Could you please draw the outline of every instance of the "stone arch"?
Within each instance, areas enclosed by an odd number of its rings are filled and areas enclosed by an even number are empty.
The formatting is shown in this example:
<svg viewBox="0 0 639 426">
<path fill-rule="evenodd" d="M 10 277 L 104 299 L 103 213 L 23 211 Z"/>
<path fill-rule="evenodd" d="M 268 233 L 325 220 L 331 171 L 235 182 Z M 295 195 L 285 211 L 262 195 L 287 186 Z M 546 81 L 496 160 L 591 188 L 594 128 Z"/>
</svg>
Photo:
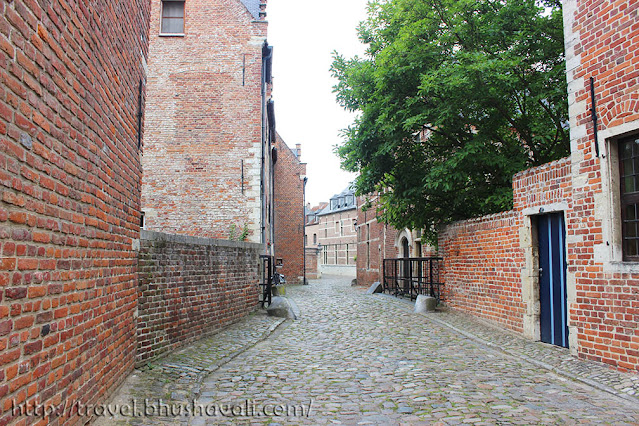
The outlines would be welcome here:
<svg viewBox="0 0 639 426">
<path fill-rule="evenodd" d="M 400 257 L 409 257 L 412 255 L 413 247 L 413 237 L 412 232 L 406 228 L 397 234 L 395 241 L 395 246 Z M 407 244 L 408 249 L 408 253 L 404 253 L 404 248 Z"/>
</svg>

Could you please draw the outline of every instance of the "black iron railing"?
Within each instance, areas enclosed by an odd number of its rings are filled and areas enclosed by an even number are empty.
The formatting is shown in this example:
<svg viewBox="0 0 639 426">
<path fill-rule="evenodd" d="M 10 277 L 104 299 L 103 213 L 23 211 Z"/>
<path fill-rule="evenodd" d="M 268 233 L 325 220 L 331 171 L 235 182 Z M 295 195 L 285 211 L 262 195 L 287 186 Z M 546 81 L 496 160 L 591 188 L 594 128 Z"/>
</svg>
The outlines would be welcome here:
<svg viewBox="0 0 639 426">
<path fill-rule="evenodd" d="M 435 297 L 439 302 L 441 295 L 441 288 L 443 285 L 440 272 L 442 268 L 443 258 L 439 257 L 424 257 L 422 258 L 400 258 L 384 259 L 383 264 L 383 291 L 396 296 L 408 296 L 413 300 L 419 295 L 425 295 Z"/>
<path fill-rule="evenodd" d="M 260 255 L 261 265 L 261 280 L 260 285 L 262 288 L 262 293 L 260 299 L 261 307 L 263 308 L 268 306 L 271 304 L 272 296 L 272 292 L 273 280 L 275 271 L 274 256 Z"/>
</svg>

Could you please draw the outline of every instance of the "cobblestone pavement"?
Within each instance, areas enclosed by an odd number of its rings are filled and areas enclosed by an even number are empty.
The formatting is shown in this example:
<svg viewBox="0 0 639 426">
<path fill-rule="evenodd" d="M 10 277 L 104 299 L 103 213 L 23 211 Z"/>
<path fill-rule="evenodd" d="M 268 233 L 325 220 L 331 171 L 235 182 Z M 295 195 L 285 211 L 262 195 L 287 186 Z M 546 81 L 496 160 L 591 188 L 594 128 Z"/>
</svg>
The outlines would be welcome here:
<svg viewBox="0 0 639 426">
<path fill-rule="evenodd" d="M 583 382 L 600 389 L 624 397 L 639 404 L 639 374 L 624 374 L 617 371 L 604 364 L 576 358 L 566 348 L 529 340 L 516 333 L 508 331 L 459 311 L 451 311 L 445 310 L 429 316 L 429 320 L 438 322 L 493 348 L 518 357 L 544 368 Z M 412 309 L 414 302 L 409 306 Z"/>
<path fill-rule="evenodd" d="M 266 316 L 265 311 L 258 311 L 239 322 L 229 326 L 219 332 L 175 352 L 160 360 L 151 363 L 143 369 L 136 370 L 125 382 L 116 393 L 109 405 L 119 414 L 114 417 L 103 416 L 97 417 L 95 425 L 104 426 L 116 424 L 147 425 L 161 425 L 188 424 L 190 419 L 186 416 L 180 416 L 178 410 L 199 397 L 203 379 L 226 363 L 241 355 L 252 346 L 269 336 L 285 320 Z M 162 416 L 157 416 L 161 402 L 175 411 L 167 413 L 166 408 L 162 407 Z"/>
<path fill-rule="evenodd" d="M 133 393 L 120 392 L 119 398 L 166 398 L 166 404 L 181 402 L 187 406 L 197 397 L 197 413 L 210 415 L 173 418 L 148 417 L 106 420 L 108 425 L 118 421 L 131 424 L 383 424 L 639 424 L 639 401 L 626 393 L 624 399 L 541 367 L 558 368 L 551 360 L 553 348 L 536 342 L 528 349 L 519 337 L 455 313 L 413 314 L 407 304 L 395 298 L 365 295 L 361 289 L 351 289 L 348 279 L 326 278 L 306 286 L 288 288 L 288 294 L 300 307 L 303 316 L 297 321 L 286 321 L 267 339 L 261 339 L 265 332 L 274 328 L 273 320 L 256 314 L 236 327 L 235 338 L 222 333 L 183 351 L 180 364 L 167 359 L 160 363 L 163 367 L 137 373 Z M 614 386 L 630 386 L 633 376 L 606 369 L 593 375 L 587 370 L 600 367 L 585 361 L 573 360 L 585 365 L 569 370 L 576 377 L 581 370 Z M 184 373 L 185 368 L 191 368 L 190 354 L 198 353 L 203 365 L 216 366 L 201 369 L 195 378 Z M 225 360 L 223 352 L 228 344 L 243 349 Z M 566 352 L 559 351 L 560 366 L 570 365 Z M 160 385 L 167 364 L 173 364 Z M 263 327 L 261 332 L 254 330 L 257 322 Z M 482 339 L 494 345 L 483 344 Z"/>
</svg>

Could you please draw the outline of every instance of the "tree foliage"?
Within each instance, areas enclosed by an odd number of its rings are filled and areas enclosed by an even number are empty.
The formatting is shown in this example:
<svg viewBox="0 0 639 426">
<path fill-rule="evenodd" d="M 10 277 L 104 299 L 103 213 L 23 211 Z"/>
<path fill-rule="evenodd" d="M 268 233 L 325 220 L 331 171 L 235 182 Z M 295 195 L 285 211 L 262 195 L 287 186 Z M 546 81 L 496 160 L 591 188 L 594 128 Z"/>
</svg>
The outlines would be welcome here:
<svg viewBox="0 0 639 426">
<path fill-rule="evenodd" d="M 368 45 L 366 57 L 346 58 L 335 52 L 331 71 L 338 81 L 334 89 L 338 102 L 347 110 L 358 112 L 355 122 L 344 131 L 345 141 L 337 150 L 344 169 L 360 173 L 355 183 L 359 194 L 381 192 L 381 218 L 395 226 L 422 229 L 432 238 L 439 224 L 509 209 L 512 205 L 511 175 L 526 168 L 566 156 L 569 152 L 565 71 L 562 20 L 559 0 L 539 4 L 531 0 L 372 0 L 368 7 L 368 18 L 359 27 L 360 40 Z"/>
</svg>

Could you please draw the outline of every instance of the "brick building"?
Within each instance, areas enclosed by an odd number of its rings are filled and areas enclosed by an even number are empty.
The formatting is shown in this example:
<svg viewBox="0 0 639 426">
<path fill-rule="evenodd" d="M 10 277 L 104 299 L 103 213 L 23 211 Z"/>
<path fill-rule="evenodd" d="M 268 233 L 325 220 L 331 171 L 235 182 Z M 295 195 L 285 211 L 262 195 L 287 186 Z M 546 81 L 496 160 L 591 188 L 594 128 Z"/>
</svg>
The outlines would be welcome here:
<svg viewBox="0 0 639 426">
<path fill-rule="evenodd" d="M 319 232 L 319 220 L 317 213 L 327 207 L 329 203 L 323 202 L 316 206 L 312 206 L 308 202 L 305 208 L 305 216 L 306 220 L 305 227 L 305 255 L 306 275 L 307 279 L 317 279 L 321 278 L 320 261 L 321 245 L 320 247 L 318 238 Z"/>
<path fill-rule="evenodd" d="M 570 309 L 570 339 L 581 356 L 602 361 L 621 368 L 639 370 L 639 235 L 637 228 L 639 221 L 639 77 L 639 3 L 620 0 L 574 0 L 564 2 L 564 20 L 571 138 L 572 206 L 566 209 L 568 270 L 567 280 Z M 593 124 L 591 111 L 593 107 L 598 118 L 597 129 Z"/>
<path fill-rule="evenodd" d="M 49 2 L 15 0 L 0 2 L 0 209 L 0 244 L 2 248 L 0 271 L 0 425 L 19 421 L 24 402 L 62 409 L 65 403 L 101 404 L 133 368 L 135 355 L 136 264 L 135 242 L 139 240 L 141 162 L 138 140 L 142 127 L 138 117 L 147 58 L 150 5 L 148 1 L 134 0 L 125 2 L 108 0 Z M 78 418 L 74 409 L 37 419 L 42 424 L 71 424 L 88 421 Z"/>
<path fill-rule="evenodd" d="M 377 195 L 372 194 L 368 196 L 360 196 L 356 198 L 357 208 L 357 255 L 356 264 L 358 285 L 369 286 L 375 282 L 383 282 L 383 259 L 398 257 L 405 254 L 398 250 L 397 246 L 399 234 L 396 229 L 377 220 Z"/>
<path fill-rule="evenodd" d="M 441 233 L 439 247 L 445 259 L 446 300 L 453 306 L 496 321 L 533 339 L 567 347 L 578 356 L 606 363 L 623 370 L 639 370 L 639 155 L 639 26 L 637 22 L 639 3 L 619 0 L 566 0 L 563 5 L 571 140 L 571 157 L 516 174 L 513 180 L 514 210 L 500 214 L 453 224 Z"/>
<path fill-rule="evenodd" d="M 275 142 L 273 102 L 270 98 L 272 49 L 267 43 L 266 1 L 252 0 L 207 0 L 171 1 L 151 0 L 152 8 L 146 115 L 147 130 L 144 140 L 142 203 L 145 216 L 145 227 L 150 230 L 225 239 L 247 232 L 247 240 L 271 247 L 273 243 L 273 167 L 272 146 Z"/>
<path fill-rule="evenodd" d="M 356 273 L 355 263 L 357 252 L 357 210 L 355 197 L 353 189 L 348 188 L 338 194 L 334 195 L 323 209 L 315 212 L 311 212 L 312 219 L 307 221 L 307 239 L 311 245 L 309 238 L 312 238 L 312 245 L 321 249 L 319 256 L 319 273 L 342 275 L 355 277 Z"/>
<path fill-rule="evenodd" d="M 301 145 L 297 144 L 295 149 L 290 149 L 278 134 L 275 145 L 277 156 L 274 168 L 275 177 L 274 177 L 275 217 L 274 223 L 275 235 L 275 255 L 277 263 L 281 260 L 282 266 L 279 271 L 286 277 L 288 283 L 295 283 L 300 282 L 304 274 L 304 198 L 306 171 L 306 164 L 301 162 Z"/>
</svg>

